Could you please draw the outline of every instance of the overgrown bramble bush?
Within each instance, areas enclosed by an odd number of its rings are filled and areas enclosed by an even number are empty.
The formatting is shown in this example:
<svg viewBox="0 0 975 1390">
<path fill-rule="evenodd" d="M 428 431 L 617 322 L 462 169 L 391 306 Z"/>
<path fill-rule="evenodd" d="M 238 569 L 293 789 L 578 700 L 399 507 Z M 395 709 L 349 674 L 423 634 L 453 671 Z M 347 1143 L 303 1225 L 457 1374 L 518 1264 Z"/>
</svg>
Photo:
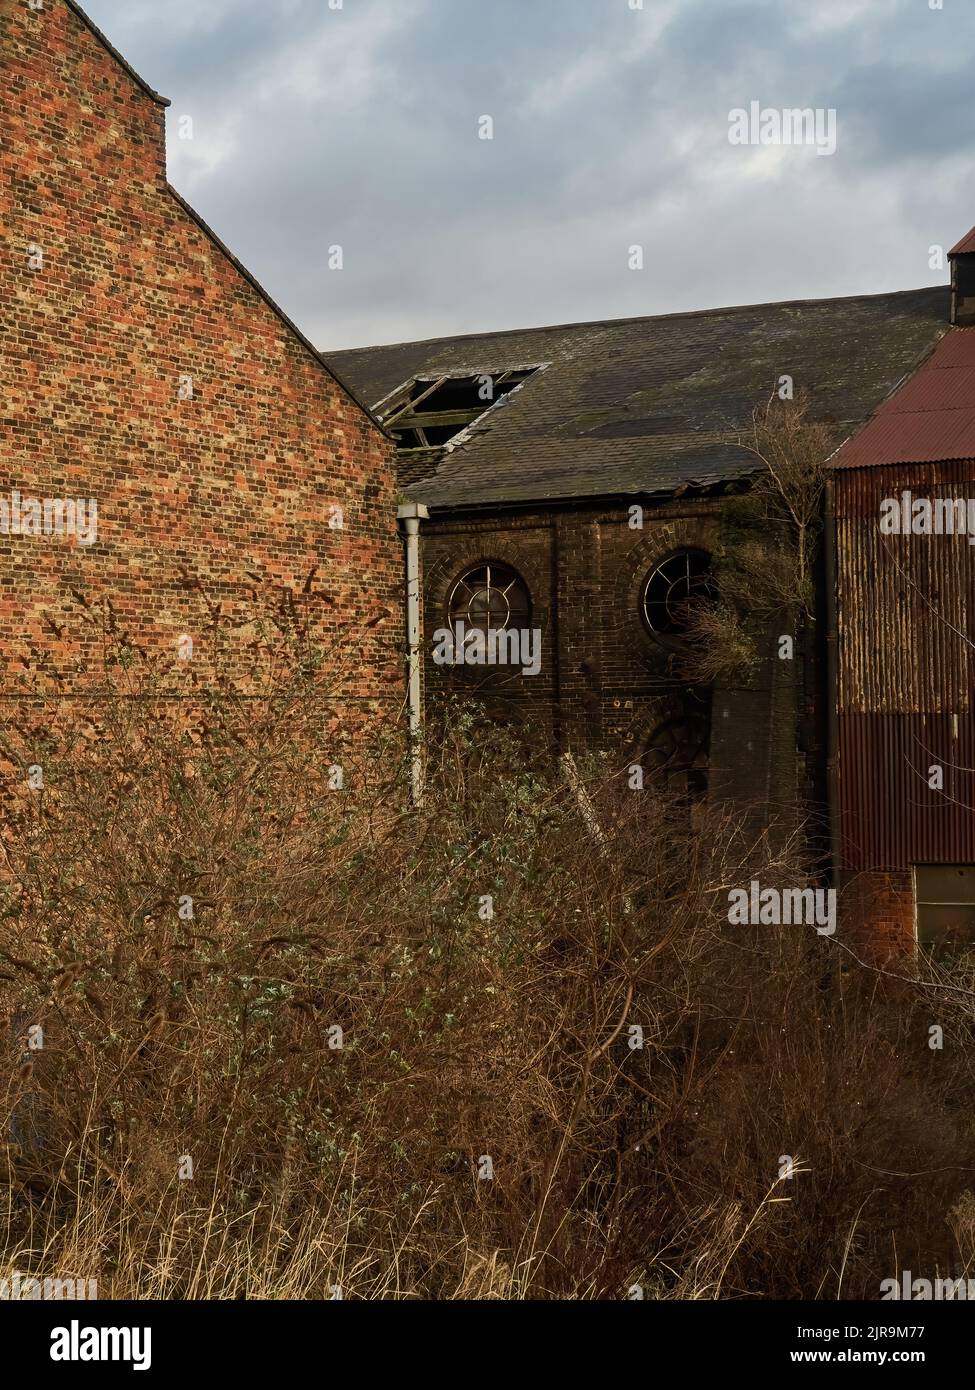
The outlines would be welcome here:
<svg viewBox="0 0 975 1390">
<path fill-rule="evenodd" d="M 11 743 L 0 942 L 0 1006 L 7 1021 L 0 1271 L 97 1278 L 101 1297 L 362 1297 L 622 1298 L 636 1285 L 649 1297 L 877 1297 L 880 1280 L 902 1267 L 933 1272 L 972 1263 L 972 1013 L 966 988 L 886 983 L 809 929 L 729 927 L 727 891 L 758 877 L 765 885 L 802 883 L 804 871 L 793 844 L 773 850 L 750 818 L 711 808 L 690 827 L 686 806 L 649 789 L 639 794 L 599 762 L 581 766 L 574 790 L 558 770 L 528 773 L 522 752 L 505 734 L 453 726 L 428 753 L 429 787 L 422 808 L 409 805 L 398 727 L 343 728 L 313 663 L 301 662 L 262 695 L 201 700 L 192 718 L 153 689 L 104 692 L 96 707 L 72 707 Z M 945 1027 L 945 1049 L 927 1048 L 930 1023 Z M 27 791 L 27 766 L 43 767 L 43 787 Z M 783 1155 L 794 1159 L 794 1177 L 779 1178 Z"/>
</svg>

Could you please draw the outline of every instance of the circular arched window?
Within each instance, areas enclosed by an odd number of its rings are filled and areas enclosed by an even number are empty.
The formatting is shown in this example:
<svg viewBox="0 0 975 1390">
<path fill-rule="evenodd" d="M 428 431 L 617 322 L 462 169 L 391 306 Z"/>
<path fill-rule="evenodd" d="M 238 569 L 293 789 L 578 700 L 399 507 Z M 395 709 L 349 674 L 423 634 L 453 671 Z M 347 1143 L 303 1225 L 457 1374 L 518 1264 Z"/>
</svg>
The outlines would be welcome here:
<svg viewBox="0 0 975 1390">
<path fill-rule="evenodd" d="M 653 635 L 674 641 L 682 641 L 688 634 L 696 609 L 714 599 L 716 594 L 709 554 L 704 550 L 688 548 L 673 553 L 656 565 L 647 578 L 643 591 L 643 612 L 646 623 Z"/>
<path fill-rule="evenodd" d="M 448 621 L 454 632 L 462 622 L 465 632 L 479 631 L 486 637 L 492 632 L 511 630 L 524 631 L 530 627 L 531 601 L 526 584 L 515 570 L 508 566 L 490 562 L 470 570 L 455 582 L 448 600 Z"/>
</svg>

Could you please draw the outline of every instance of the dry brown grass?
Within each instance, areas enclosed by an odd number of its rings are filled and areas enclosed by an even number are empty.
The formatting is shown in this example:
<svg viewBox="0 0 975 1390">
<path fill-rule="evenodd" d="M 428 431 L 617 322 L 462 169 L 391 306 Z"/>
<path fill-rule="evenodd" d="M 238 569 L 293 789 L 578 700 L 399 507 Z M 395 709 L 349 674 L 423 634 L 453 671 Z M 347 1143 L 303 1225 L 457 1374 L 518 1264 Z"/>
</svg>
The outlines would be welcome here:
<svg viewBox="0 0 975 1390">
<path fill-rule="evenodd" d="M 975 1166 L 971 1012 L 967 995 L 917 984 L 890 989 L 865 970 L 838 976 L 842 951 L 806 929 L 729 927 L 726 892 L 758 876 L 766 886 L 802 881 L 796 842 L 776 850 L 740 816 L 711 809 L 690 829 L 686 807 L 582 765 L 590 811 L 558 776 L 530 773 L 509 741 L 479 734 L 476 761 L 462 726 L 439 745 L 423 811 L 406 806 L 397 732 L 373 727 L 370 747 L 343 751 L 344 791 L 328 786 L 339 743 L 327 696 L 305 672 L 261 699 L 216 702 L 191 730 L 173 731 L 164 705 L 107 694 L 99 707 L 26 731 L 10 758 L 45 767 L 45 791 L 9 797 L 0 937 L 0 1007 L 7 1019 L 0 1271 L 97 1278 L 101 1297 L 149 1298 L 345 1298 L 621 1298 L 638 1286 L 648 1298 L 876 1296 L 880 1280 L 903 1266 L 925 1272 L 973 1261 L 969 1206 Z M 945 1050 L 927 1049 L 929 1022 L 944 1024 Z M 32 1024 L 44 1026 L 44 1049 L 24 1048 Z M 795 1159 L 796 1176 L 779 1178 L 781 1155 Z M 631 1026 L 643 1027 L 643 1050 L 629 1048 Z M 492 1158 L 493 1179 L 478 1178 L 481 1157 Z M 334 1024 L 344 1029 L 344 1048 L 328 1045 Z"/>
</svg>

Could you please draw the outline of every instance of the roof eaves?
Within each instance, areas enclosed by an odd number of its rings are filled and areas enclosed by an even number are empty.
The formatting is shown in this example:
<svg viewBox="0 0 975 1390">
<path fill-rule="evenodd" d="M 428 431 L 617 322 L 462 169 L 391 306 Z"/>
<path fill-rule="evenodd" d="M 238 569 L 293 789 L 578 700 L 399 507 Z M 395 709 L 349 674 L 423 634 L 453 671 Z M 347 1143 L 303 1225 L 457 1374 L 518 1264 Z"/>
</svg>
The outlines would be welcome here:
<svg viewBox="0 0 975 1390">
<path fill-rule="evenodd" d="M 387 438 L 392 438 L 372 409 L 363 400 L 333 368 L 305 335 L 192 206 L 177 191 L 172 185 L 167 183 L 168 190 L 178 204 L 257 293 L 272 311 L 355 405 L 364 412 L 380 432 Z"/>
<path fill-rule="evenodd" d="M 544 509 L 601 507 L 611 504 L 627 505 L 640 498 L 660 502 L 685 496 L 702 497 L 749 480 L 761 471 L 761 466 L 757 464 L 738 473 L 707 479 L 686 478 L 658 485 L 636 484 L 602 492 L 543 493 L 527 496 L 439 502 L 429 496 L 421 498 L 432 516 L 444 517 L 470 513 L 493 513 Z M 434 482 L 435 478 L 427 478 L 405 487 L 404 494 L 409 496 L 422 487 Z"/>
<path fill-rule="evenodd" d="M 92 34 L 146 94 L 161 107 L 166 108 L 171 105 L 170 100 L 160 94 L 147 82 L 140 75 L 114 46 L 106 36 L 95 24 L 76 0 L 64 0 L 69 9 L 73 11 Z"/>
</svg>

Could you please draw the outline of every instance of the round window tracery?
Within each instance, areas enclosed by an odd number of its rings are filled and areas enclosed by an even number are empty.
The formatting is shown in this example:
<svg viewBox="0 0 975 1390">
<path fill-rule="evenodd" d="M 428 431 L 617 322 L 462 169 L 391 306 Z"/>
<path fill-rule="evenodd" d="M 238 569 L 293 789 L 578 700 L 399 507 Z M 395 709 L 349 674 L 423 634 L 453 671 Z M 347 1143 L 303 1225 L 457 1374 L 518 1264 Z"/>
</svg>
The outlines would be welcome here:
<svg viewBox="0 0 975 1390">
<path fill-rule="evenodd" d="M 704 550 L 688 548 L 676 552 L 658 563 L 649 574 L 643 589 L 643 614 L 649 630 L 656 636 L 675 643 L 686 639 L 696 610 L 703 604 L 713 601 L 716 592 L 712 572 L 710 555 Z"/>
<path fill-rule="evenodd" d="M 470 570 L 455 582 L 448 600 L 448 621 L 455 632 L 459 623 L 463 623 L 466 633 L 476 629 L 484 634 L 501 630 L 525 630 L 530 627 L 531 599 L 525 582 L 512 567 L 501 564 L 489 562 Z"/>
</svg>

